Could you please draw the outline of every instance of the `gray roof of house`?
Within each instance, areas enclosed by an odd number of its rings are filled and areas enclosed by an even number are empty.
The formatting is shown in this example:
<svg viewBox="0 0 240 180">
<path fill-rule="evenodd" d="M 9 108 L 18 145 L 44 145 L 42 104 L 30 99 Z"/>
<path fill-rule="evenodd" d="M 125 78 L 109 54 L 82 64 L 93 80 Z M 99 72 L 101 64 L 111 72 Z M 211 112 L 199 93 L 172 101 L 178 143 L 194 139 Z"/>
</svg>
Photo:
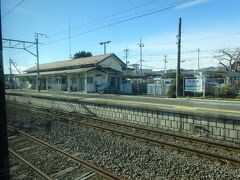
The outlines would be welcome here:
<svg viewBox="0 0 240 180">
<path fill-rule="evenodd" d="M 71 69 L 80 68 L 81 66 L 86 67 L 86 65 L 93 65 L 98 63 L 108 58 L 109 57 L 114 55 L 115 56 L 121 61 L 115 54 L 111 53 L 110 54 L 106 54 L 102 55 L 88 57 L 75 59 L 71 60 L 67 60 L 54 62 L 51 63 L 41 64 L 39 66 L 40 71 L 46 71 L 61 70 L 65 70 L 66 68 Z M 36 65 L 26 70 L 25 71 L 25 72 L 30 73 L 35 72 L 37 71 L 37 67 Z"/>
<path fill-rule="evenodd" d="M 58 75 L 70 74 L 81 73 L 89 71 L 96 69 L 98 68 L 96 67 L 90 67 L 88 68 L 82 68 L 67 70 L 50 71 L 40 72 L 40 76 L 43 75 L 56 75 L 60 74 Z M 16 77 L 24 77 L 37 76 L 37 72 L 33 73 L 26 73 L 17 75 Z"/>
<path fill-rule="evenodd" d="M 230 77 L 240 77 L 240 72 L 229 72 L 228 75 Z"/>
<path fill-rule="evenodd" d="M 94 70 L 96 70 L 104 72 L 108 74 L 116 74 L 120 73 L 120 72 L 111 68 L 105 67 L 87 67 L 89 68 L 84 68 L 70 69 L 64 70 L 50 71 L 40 72 L 40 76 L 51 75 L 62 75 L 73 74 L 77 74 L 86 72 Z M 37 72 L 33 72 L 35 73 L 29 73 L 19 74 L 15 76 L 17 77 L 26 77 L 37 76 Z"/>
</svg>

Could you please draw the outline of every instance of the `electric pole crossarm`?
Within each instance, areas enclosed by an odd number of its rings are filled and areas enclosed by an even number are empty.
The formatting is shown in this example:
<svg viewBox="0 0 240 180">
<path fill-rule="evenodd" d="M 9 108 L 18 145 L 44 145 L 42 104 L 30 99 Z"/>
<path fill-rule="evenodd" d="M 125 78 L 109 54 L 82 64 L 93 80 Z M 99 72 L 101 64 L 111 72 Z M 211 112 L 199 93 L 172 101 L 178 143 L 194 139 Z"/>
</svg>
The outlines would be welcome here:
<svg viewBox="0 0 240 180">
<path fill-rule="evenodd" d="M 35 42 L 25 41 L 21 40 L 9 39 L 4 38 L 2 39 L 3 43 L 8 42 L 17 42 L 22 43 L 35 44 Z"/>
<path fill-rule="evenodd" d="M 38 56 L 27 49 L 25 48 L 22 50 L 24 50 L 36 57 Z"/>
<path fill-rule="evenodd" d="M 7 48 L 18 49 L 24 50 L 28 52 L 36 57 L 36 54 L 35 54 L 29 50 L 27 48 L 31 47 L 37 44 L 35 43 L 37 42 L 24 41 L 20 40 L 8 39 L 3 39 L 2 41 L 4 45 L 3 44 L 3 48 Z"/>
<path fill-rule="evenodd" d="M 100 42 L 99 45 L 104 45 L 104 54 L 106 54 L 106 44 L 108 44 L 112 41 L 106 41 L 104 42 Z"/>
<path fill-rule="evenodd" d="M 12 46 L 12 48 L 16 47 L 20 44 L 22 43 L 20 42 Z"/>
</svg>

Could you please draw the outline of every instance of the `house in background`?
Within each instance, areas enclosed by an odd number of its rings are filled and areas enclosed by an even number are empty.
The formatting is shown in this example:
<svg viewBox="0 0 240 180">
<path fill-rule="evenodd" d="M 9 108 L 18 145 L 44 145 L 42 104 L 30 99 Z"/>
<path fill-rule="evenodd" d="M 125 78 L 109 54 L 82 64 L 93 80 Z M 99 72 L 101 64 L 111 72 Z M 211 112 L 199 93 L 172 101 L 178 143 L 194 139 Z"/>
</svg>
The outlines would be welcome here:
<svg viewBox="0 0 240 180">
<path fill-rule="evenodd" d="M 126 65 L 122 60 L 118 58 L 115 54 L 111 53 L 112 54 L 107 54 L 76 59 L 70 60 L 60 61 L 49 63 L 39 65 L 40 78 L 40 90 L 53 90 L 57 91 L 82 92 L 88 93 L 89 92 L 96 92 L 117 93 L 120 91 L 120 86 L 122 78 L 122 72 Z M 17 75 L 19 82 L 19 89 L 37 89 L 36 85 L 37 73 L 37 67 L 35 66 L 26 70 L 24 74 Z"/>
<path fill-rule="evenodd" d="M 229 72 L 227 75 L 227 84 L 236 84 L 234 85 L 239 84 L 240 84 L 240 72 Z"/>
</svg>

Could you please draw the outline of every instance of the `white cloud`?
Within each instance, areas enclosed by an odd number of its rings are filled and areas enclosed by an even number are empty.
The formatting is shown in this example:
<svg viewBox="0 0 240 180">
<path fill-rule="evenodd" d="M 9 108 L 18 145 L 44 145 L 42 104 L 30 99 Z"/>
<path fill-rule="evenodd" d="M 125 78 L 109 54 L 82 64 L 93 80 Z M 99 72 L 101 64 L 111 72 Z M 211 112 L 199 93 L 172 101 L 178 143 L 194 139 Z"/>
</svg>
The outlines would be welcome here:
<svg viewBox="0 0 240 180">
<path fill-rule="evenodd" d="M 197 5 L 209 2 L 211 0 L 195 0 L 189 3 L 178 6 L 174 8 L 176 10 L 185 9 L 190 7 L 197 6 Z"/>
</svg>

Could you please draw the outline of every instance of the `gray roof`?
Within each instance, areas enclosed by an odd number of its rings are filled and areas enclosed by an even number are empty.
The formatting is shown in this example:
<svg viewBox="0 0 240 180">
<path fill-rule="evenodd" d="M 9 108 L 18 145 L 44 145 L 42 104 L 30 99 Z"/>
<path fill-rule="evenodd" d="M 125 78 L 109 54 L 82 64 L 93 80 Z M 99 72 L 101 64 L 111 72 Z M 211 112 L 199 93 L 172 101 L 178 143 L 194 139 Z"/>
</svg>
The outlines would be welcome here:
<svg viewBox="0 0 240 180">
<path fill-rule="evenodd" d="M 75 59 L 71 60 L 67 60 L 54 62 L 51 63 L 41 64 L 39 66 L 40 71 L 65 70 L 63 69 L 69 68 L 67 69 L 79 68 L 82 66 L 93 65 L 98 63 L 108 58 L 109 57 L 114 55 L 115 56 L 121 61 L 115 54 L 111 53 L 110 54 L 106 54 L 102 55 L 88 57 Z M 29 73 L 38 71 L 37 70 L 37 69 L 36 65 L 24 71 L 28 73 Z"/>
<path fill-rule="evenodd" d="M 89 68 L 80 68 L 76 69 L 66 70 L 52 71 L 40 72 L 40 76 L 43 75 L 59 75 L 57 74 L 61 75 L 68 74 L 81 73 L 89 71 L 96 69 L 98 68 L 96 67 L 91 67 Z M 26 73 L 17 75 L 16 77 L 22 77 L 35 76 L 37 75 L 36 71 L 35 73 Z"/>
<path fill-rule="evenodd" d="M 240 72 L 229 72 L 228 75 L 230 77 L 240 77 Z"/>
</svg>

